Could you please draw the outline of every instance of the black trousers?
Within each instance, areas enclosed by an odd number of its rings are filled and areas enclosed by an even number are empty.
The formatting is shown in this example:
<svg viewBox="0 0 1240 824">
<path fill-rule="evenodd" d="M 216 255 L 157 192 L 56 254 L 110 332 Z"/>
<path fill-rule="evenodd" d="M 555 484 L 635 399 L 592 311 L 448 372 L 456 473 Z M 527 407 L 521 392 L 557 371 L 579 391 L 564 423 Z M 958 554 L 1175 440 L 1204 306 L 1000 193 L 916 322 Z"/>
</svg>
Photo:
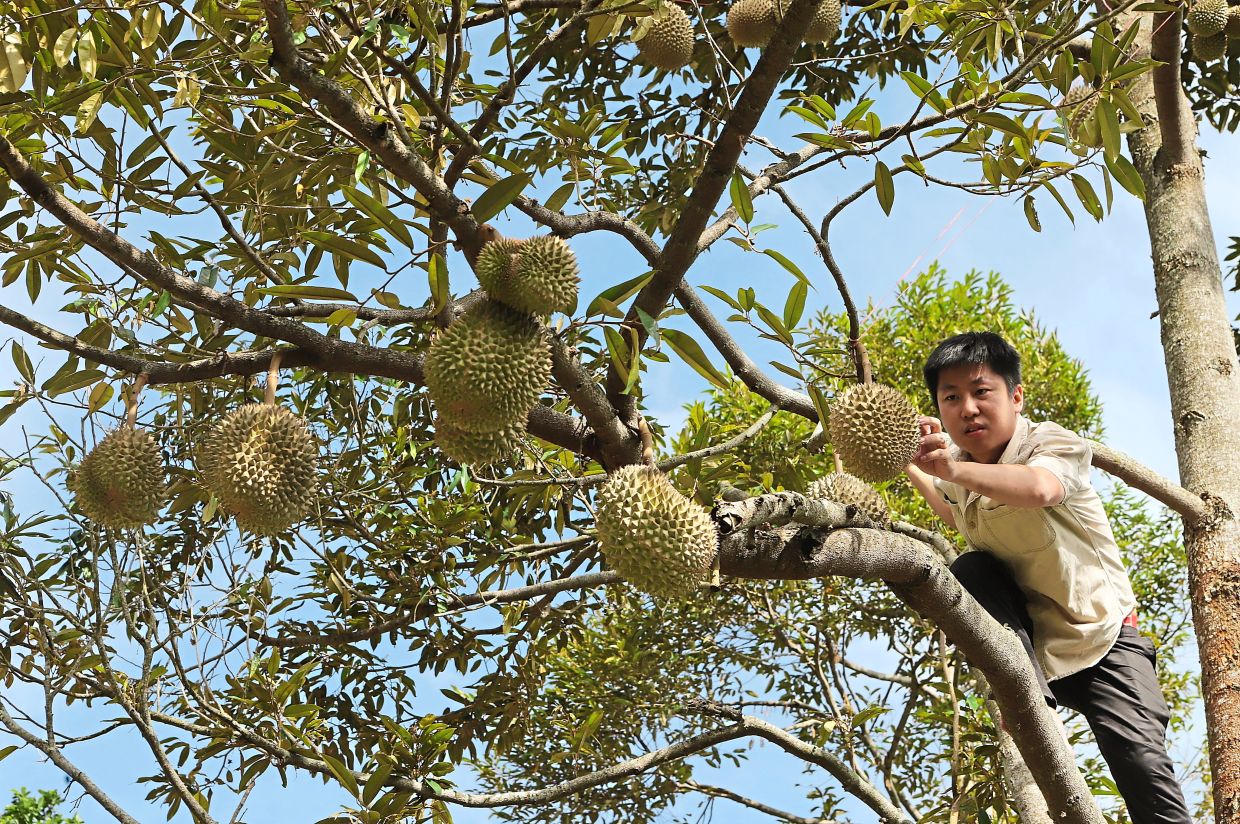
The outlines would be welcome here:
<svg viewBox="0 0 1240 824">
<path fill-rule="evenodd" d="M 1124 626 L 1108 654 L 1094 666 L 1048 683 L 1033 650 L 1033 628 L 1024 597 L 1007 566 L 990 552 L 975 551 L 962 554 L 951 566 L 951 572 L 993 618 L 1015 631 L 1030 657 L 1049 706 L 1063 705 L 1082 714 L 1087 720 L 1134 824 L 1192 824 L 1165 742 L 1169 712 L 1156 675 L 1154 646 L 1133 627 Z"/>
</svg>

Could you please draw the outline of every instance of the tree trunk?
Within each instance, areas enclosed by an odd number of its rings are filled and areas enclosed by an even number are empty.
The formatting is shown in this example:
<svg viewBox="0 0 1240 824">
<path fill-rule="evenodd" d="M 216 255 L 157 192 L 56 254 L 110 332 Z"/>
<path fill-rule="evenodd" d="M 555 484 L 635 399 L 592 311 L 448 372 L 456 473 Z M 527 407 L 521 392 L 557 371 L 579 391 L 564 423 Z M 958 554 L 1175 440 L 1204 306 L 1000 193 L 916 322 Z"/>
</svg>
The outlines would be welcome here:
<svg viewBox="0 0 1240 824">
<path fill-rule="evenodd" d="M 1158 51 L 1169 63 L 1154 76 L 1143 76 L 1128 92 L 1148 125 L 1129 136 L 1129 149 L 1146 188 L 1146 210 L 1181 485 L 1205 497 L 1212 513 L 1185 531 L 1192 610 L 1199 648 L 1217 823 L 1240 823 L 1240 527 L 1233 514 L 1240 505 L 1240 374 L 1225 301 L 1222 275 L 1205 199 L 1203 165 L 1196 144 L 1197 128 L 1178 78 L 1179 19 L 1160 19 Z M 1141 41 L 1149 54 L 1151 17 L 1144 15 Z"/>
</svg>

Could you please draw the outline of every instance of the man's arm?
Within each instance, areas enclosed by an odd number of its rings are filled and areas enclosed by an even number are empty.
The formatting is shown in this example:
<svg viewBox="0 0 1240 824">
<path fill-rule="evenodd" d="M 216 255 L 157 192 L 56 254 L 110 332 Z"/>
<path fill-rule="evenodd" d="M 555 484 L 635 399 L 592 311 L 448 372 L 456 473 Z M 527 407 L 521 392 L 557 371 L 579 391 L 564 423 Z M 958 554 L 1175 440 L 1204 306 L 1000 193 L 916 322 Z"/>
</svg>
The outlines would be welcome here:
<svg viewBox="0 0 1240 824">
<path fill-rule="evenodd" d="M 1017 464 L 985 464 L 969 461 L 957 462 L 950 453 L 948 436 L 942 431 L 941 423 L 937 418 L 921 417 L 920 423 L 923 434 L 919 448 L 910 466 L 990 498 L 1000 504 L 1027 508 L 1056 506 L 1064 500 L 1067 492 L 1058 477 L 1047 468 Z"/>
<path fill-rule="evenodd" d="M 940 495 L 934 485 L 932 477 L 914 465 L 910 463 L 904 470 L 912 483 L 937 515 L 955 530 L 956 526 L 952 509 Z"/>
</svg>

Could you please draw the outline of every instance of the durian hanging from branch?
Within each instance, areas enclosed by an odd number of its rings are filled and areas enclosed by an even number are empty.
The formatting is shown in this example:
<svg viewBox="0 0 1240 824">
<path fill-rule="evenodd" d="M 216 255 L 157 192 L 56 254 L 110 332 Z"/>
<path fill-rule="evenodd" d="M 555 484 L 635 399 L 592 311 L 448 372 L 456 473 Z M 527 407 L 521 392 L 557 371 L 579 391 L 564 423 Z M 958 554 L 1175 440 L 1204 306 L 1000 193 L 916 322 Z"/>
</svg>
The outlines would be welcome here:
<svg viewBox="0 0 1240 824">
<path fill-rule="evenodd" d="M 475 269 L 480 284 L 490 297 L 517 311 L 545 317 L 554 312 L 570 312 L 575 308 L 578 293 L 579 269 L 574 253 L 564 239 L 551 235 L 522 240 L 505 238 L 486 243 L 478 257 Z"/>
<path fill-rule="evenodd" d="M 788 0 L 735 0 L 728 12 L 726 22 L 728 33 L 734 44 L 743 48 L 764 48 L 768 45 L 782 19 Z M 841 29 L 842 9 L 840 0 L 821 0 L 803 38 L 804 43 L 829 43 L 836 40 Z"/>
<path fill-rule="evenodd" d="M 890 513 L 887 505 L 881 494 L 858 477 L 843 471 L 837 471 L 812 482 L 807 489 L 806 496 L 810 498 L 830 500 L 846 506 L 850 505 L 855 506 L 877 524 L 887 524 L 890 520 Z"/>
<path fill-rule="evenodd" d="M 489 299 L 477 304 L 456 320 L 432 342 L 424 362 L 426 385 L 439 414 L 459 430 L 470 432 L 493 432 L 524 423 L 549 382 L 551 365 L 550 347 L 544 329 L 533 316 Z"/>
<path fill-rule="evenodd" d="M 310 513 L 317 491 L 318 449 L 305 421 L 275 401 L 281 352 L 271 360 L 263 403 L 246 405 L 227 415 L 209 434 L 199 449 L 197 463 L 204 485 L 234 517 L 241 528 L 259 535 L 273 535 L 283 532 Z"/>
<path fill-rule="evenodd" d="M 131 389 L 124 422 L 104 437 L 69 474 L 67 484 L 81 513 L 98 525 L 114 528 L 137 528 L 155 522 L 167 497 L 166 470 L 158 444 L 149 431 L 137 427 L 138 398 L 149 377 L 144 373 L 139 375 Z"/>
<path fill-rule="evenodd" d="M 872 482 L 885 481 L 898 475 L 911 460 L 917 449 L 920 438 L 917 410 L 903 394 L 890 386 L 874 383 L 854 384 L 835 398 L 830 410 L 828 428 L 832 445 L 849 469 L 860 478 Z"/>
<path fill-rule="evenodd" d="M 694 33 L 692 24 L 687 14 L 672 0 L 666 0 L 651 15 L 640 22 L 634 34 L 635 42 L 644 62 L 663 70 L 672 71 L 683 68 L 691 63 L 694 46 Z"/>
</svg>

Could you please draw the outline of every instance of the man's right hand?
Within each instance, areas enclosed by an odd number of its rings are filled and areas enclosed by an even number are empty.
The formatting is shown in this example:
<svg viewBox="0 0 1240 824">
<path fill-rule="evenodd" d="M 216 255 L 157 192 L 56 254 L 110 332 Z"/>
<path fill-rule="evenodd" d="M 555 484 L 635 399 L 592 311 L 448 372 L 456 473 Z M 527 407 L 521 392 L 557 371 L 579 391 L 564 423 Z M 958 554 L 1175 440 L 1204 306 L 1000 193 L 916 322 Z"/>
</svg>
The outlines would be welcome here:
<svg viewBox="0 0 1240 824">
<path fill-rule="evenodd" d="M 950 481 L 955 477 L 956 462 L 950 450 L 951 442 L 950 438 L 943 430 L 941 422 L 937 417 L 921 416 L 918 422 L 921 435 L 918 449 L 911 460 L 913 465 L 931 475 Z"/>
</svg>

